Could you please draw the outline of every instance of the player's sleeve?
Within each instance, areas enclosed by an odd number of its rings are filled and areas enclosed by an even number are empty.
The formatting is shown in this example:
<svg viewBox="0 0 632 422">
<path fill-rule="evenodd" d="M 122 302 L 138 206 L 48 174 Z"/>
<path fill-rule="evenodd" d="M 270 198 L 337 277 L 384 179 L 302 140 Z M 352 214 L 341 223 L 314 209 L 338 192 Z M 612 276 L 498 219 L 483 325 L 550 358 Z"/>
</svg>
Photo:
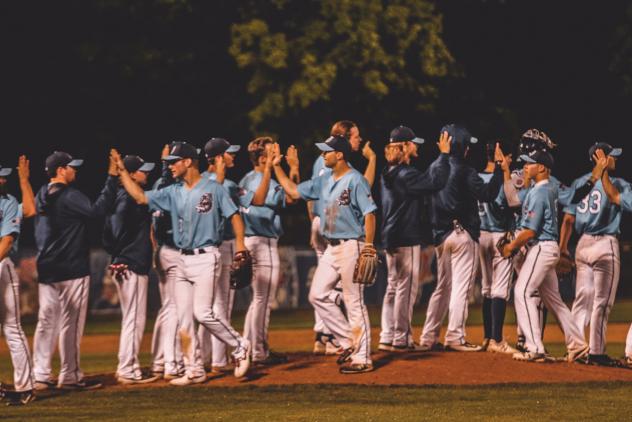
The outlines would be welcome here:
<svg viewBox="0 0 632 422">
<path fill-rule="evenodd" d="M 172 204 L 175 186 L 177 186 L 172 184 L 161 189 L 156 189 L 149 191 L 145 192 L 148 207 L 152 210 L 155 210 L 171 212 L 172 208 Z"/>
<path fill-rule="evenodd" d="M 251 191 L 248 186 L 248 177 L 245 177 L 240 180 L 238 187 L 238 200 L 236 204 L 242 207 L 247 208 L 251 206 L 254 196 L 254 192 Z"/>
<path fill-rule="evenodd" d="M 621 209 L 628 212 L 632 212 L 632 185 L 626 181 L 622 179 L 615 179 L 613 183 L 615 187 L 619 190 L 620 205 Z"/>
<path fill-rule="evenodd" d="M 322 158 L 320 155 L 314 162 L 312 169 L 312 174 L 311 179 L 314 179 L 320 176 L 320 173 L 323 167 L 322 162 Z"/>
<path fill-rule="evenodd" d="M 413 168 L 405 174 L 402 181 L 408 194 L 418 196 L 439 190 L 445 186 L 448 178 L 450 169 L 449 164 L 449 158 L 448 154 L 441 154 L 429 167 L 425 173 Z"/>
<path fill-rule="evenodd" d="M 6 205 L 2 210 L 2 216 L 0 230 L 0 237 L 4 237 L 13 235 L 15 236 L 19 235 L 20 231 L 20 215 L 19 206 L 17 202 L 13 197 L 9 197 L 10 199 L 6 201 Z"/>
<path fill-rule="evenodd" d="M 575 194 L 576 188 L 579 183 L 581 183 L 581 179 L 577 179 L 571 184 L 570 188 L 565 188 L 561 184 L 559 188 L 560 190 L 558 196 L 561 198 L 565 196 L 563 199 L 559 199 L 558 198 L 558 202 L 563 205 L 563 212 L 567 214 L 575 216 L 576 214 L 577 203 L 573 203 L 572 201 L 565 202 L 562 200 L 568 198 L 568 194 L 563 194 L 562 189 L 569 190 L 573 192 L 573 197 Z"/>
<path fill-rule="evenodd" d="M 370 188 L 368 183 L 364 177 L 358 177 L 354 184 L 352 195 L 355 197 L 353 202 L 357 205 L 363 216 L 368 214 L 376 211 L 377 207 L 373 199 Z"/>
<path fill-rule="evenodd" d="M 265 206 L 276 209 L 285 207 L 285 192 L 282 187 L 274 180 L 270 180 L 270 187 L 266 196 L 265 202 Z"/>
<path fill-rule="evenodd" d="M 94 203 L 84 194 L 77 190 L 72 190 L 68 196 L 67 210 L 71 214 L 81 217 L 90 219 L 104 216 L 107 212 L 111 211 L 116 197 L 116 193 L 118 189 L 118 178 L 112 176 L 108 176 L 103 189 Z"/>
<path fill-rule="evenodd" d="M 501 168 L 497 165 L 491 178 L 488 182 L 485 182 L 478 174 L 475 170 L 470 168 L 465 179 L 469 190 L 478 201 L 483 202 L 493 202 L 500 192 L 503 182 L 503 173 Z"/>
<path fill-rule="evenodd" d="M 535 232 L 539 232 L 544 224 L 545 208 L 545 201 L 539 199 L 531 197 L 529 203 L 524 206 L 521 224 L 521 228 L 525 229 L 529 229 Z"/>
<path fill-rule="evenodd" d="M 236 205 L 230 197 L 227 189 L 223 185 L 218 185 L 218 187 L 216 190 L 216 196 L 215 200 L 220 208 L 221 215 L 227 219 L 231 217 L 231 216 L 239 211 Z"/>
<path fill-rule="evenodd" d="M 323 175 L 318 177 L 302 182 L 297 187 L 298 192 L 302 199 L 307 200 L 316 200 L 320 199 L 320 188 L 323 181 Z"/>
</svg>

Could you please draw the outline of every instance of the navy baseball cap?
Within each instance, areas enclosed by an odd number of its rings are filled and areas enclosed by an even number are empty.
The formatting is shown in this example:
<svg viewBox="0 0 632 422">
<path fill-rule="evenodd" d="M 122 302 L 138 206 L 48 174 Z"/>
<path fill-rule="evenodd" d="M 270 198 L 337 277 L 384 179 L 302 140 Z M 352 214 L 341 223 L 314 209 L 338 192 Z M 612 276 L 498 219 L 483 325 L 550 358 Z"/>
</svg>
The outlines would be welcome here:
<svg viewBox="0 0 632 422">
<path fill-rule="evenodd" d="M 84 160 L 80 159 L 75 159 L 69 154 L 65 152 L 56 151 L 47 157 L 45 161 L 45 170 L 50 174 L 54 173 L 58 167 L 64 167 L 68 166 L 76 168 L 82 166 Z"/>
<path fill-rule="evenodd" d="M 466 146 L 470 144 L 475 144 L 478 142 L 478 138 L 472 136 L 466 128 L 462 126 L 454 124 L 448 124 L 441 129 L 440 133 L 447 132 L 452 138 L 452 144 Z"/>
<path fill-rule="evenodd" d="M 613 148 L 610 144 L 603 142 L 597 142 L 589 148 L 589 158 L 592 162 L 592 158 L 595 153 L 597 149 L 601 149 L 605 155 L 610 156 L 617 158 L 622 155 L 622 148 Z"/>
<path fill-rule="evenodd" d="M 127 155 L 123 160 L 124 166 L 129 173 L 133 173 L 137 171 L 147 172 L 151 172 L 155 167 L 155 163 L 145 162 L 140 156 L 132 155 Z"/>
<path fill-rule="evenodd" d="M 532 164 L 541 164 L 548 168 L 548 169 L 552 169 L 554 165 L 554 160 L 551 154 L 546 151 L 540 150 L 533 150 L 528 154 L 524 154 L 520 156 L 520 160 L 527 163 Z"/>
<path fill-rule="evenodd" d="M 197 148 L 192 145 L 185 142 L 173 142 L 170 147 L 169 155 L 164 158 L 164 161 L 173 162 L 188 158 L 191 159 L 198 159 L 200 152 Z"/>
<path fill-rule="evenodd" d="M 0 166 L 0 177 L 8 177 L 12 172 L 12 168 L 8 167 L 4 167 Z"/>
<path fill-rule="evenodd" d="M 400 125 L 391 131 L 389 141 L 389 143 L 403 142 L 407 142 L 409 141 L 418 144 L 422 144 L 425 142 L 424 139 L 417 137 L 413 131 L 413 130 L 407 127 Z"/>
<path fill-rule="evenodd" d="M 321 143 L 316 143 L 316 145 L 321 151 L 326 152 L 335 151 L 344 153 L 345 158 L 349 157 L 352 151 L 349 141 L 346 137 L 340 136 L 331 136 Z"/>
<path fill-rule="evenodd" d="M 231 145 L 226 139 L 220 138 L 211 138 L 206 144 L 204 148 L 205 153 L 207 157 L 214 157 L 223 154 L 224 152 L 231 153 L 236 153 L 241 149 L 240 145 Z"/>
</svg>

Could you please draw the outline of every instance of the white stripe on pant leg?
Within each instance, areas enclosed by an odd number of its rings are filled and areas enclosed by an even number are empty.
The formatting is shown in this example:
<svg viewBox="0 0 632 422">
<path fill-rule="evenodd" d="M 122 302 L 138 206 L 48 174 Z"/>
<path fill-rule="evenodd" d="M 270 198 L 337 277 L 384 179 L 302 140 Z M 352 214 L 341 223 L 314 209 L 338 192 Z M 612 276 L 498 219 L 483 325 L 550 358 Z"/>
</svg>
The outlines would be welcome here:
<svg viewBox="0 0 632 422">
<path fill-rule="evenodd" d="M 39 283 L 38 286 L 39 307 L 37 324 L 34 337 L 34 375 L 36 380 L 44 382 L 51 380 L 52 368 L 52 358 L 57 344 L 60 321 L 60 306 L 59 294 L 54 285 Z"/>
<path fill-rule="evenodd" d="M 218 291 L 215 297 L 214 313 L 223 315 L 230 324 L 231 318 L 231 308 L 230 269 L 234 252 L 234 240 L 228 240 L 223 242 L 220 246 L 221 263 L 220 274 L 218 282 Z M 227 354 L 227 348 L 225 344 L 215 336 L 211 335 L 211 352 L 212 356 L 211 361 L 212 366 L 221 367 L 228 365 Z"/>
<path fill-rule="evenodd" d="M 534 302 L 532 295 L 536 289 L 531 286 L 534 281 L 536 269 L 540 259 L 541 246 L 537 245 L 530 249 L 521 268 L 519 276 L 515 286 L 515 305 L 518 323 L 522 332 L 525 337 L 525 347 L 532 352 L 544 353 L 544 348 L 542 344 L 540 326 L 539 314 L 537 308 L 537 303 Z"/>
<path fill-rule="evenodd" d="M 420 338 L 420 345 L 431 346 L 437 343 L 443 319 L 448 310 L 449 301 L 452 287 L 451 278 L 451 239 L 454 233 L 444 240 L 444 241 L 435 251 L 437 263 L 437 284 L 428 304 L 425 321 L 422 334 Z"/>
<path fill-rule="evenodd" d="M 117 371 L 119 376 L 127 378 L 139 379 L 142 377 L 138 355 L 142 339 L 146 315 L 146 308 L 148 276 L 144 275 L 139 275 L 131 271 L 129 271 L 122 281 L 116 280 L 120 301 L 122 313 L 122 323 L 119 352 L 119 363 Z"/>
<path fill-rule="evenodd" d="M 606 340 L 607 324 L 609 315 L 614 302 L 619 281 L 620 265 L 619 247 L 618 240 L 613 236 L 602 236 L 597 239 L 594 246 L 598 246 L 595 251 L 598 258 L 594 266 L 594 270 L 595 277 L 594 281 L 595 287 L 595 292 L 591 317 L 590 340 L 590 354 L 606 354 Z"/>
<path fill-rule="evenodd" d="M 345 349 L 351 347 L 351 333 L 349 325 L 340 308 L 332 299 L 331 293 L 338 282 L 340 276 L 335 265 L 335 261 L 332 255 L 334 249 L 339 247 L 329 246 L 326 250 L 317 267 L 310 287 L 309 300 L 312 305 L 321 318 L 326 327 L 334 336 Z"/>
<path fill-rule="evenodd" d="M 13 262 L 7 256 L 0 264 L 0 315 L 2 318 L 0 324 L 3 328 L 5 339 L 9 348 L 14 371 L 14 390 L 20 392 L 30 390 L 34 388 L 33 370 L 31 362 L 31 358 L 27 340 L 22 328 L 20 318 L 19 293 L 19 280 L 13 266 Z"/>
<path fill-rule="evenodd" d="M 583 332 L 589 324 L 593 306 L 594 292 L 594 276 L 592 263 L 588 261 L 591 247 L 591 240 L 588 236 L 584 235 L 580 238 L 575 254 L 576 269 L 575 286 L 575 298 L 572 305 L 571 311 L 574 322 Z"/>
<path fill-rule="evenodd" d="M 80 368 L 80 345 L 84 330 L 87 307 L 89 276 L 86 277 L 55 283 L 55 288 L 59 291 L 59 295 L 61 307 L 61 313 L 60 317 L 61 327 L 59 340 L 60 344 L 60 349 L 61 367 L 59 377 L 59 384 L 71 384 L 79 382 L 83 379 L 83 374 Z"/>
<path fill-rule="evenodd" d="M 194 290 L 193 282 L 189 281 L 186 277 L 186 267 L 184 263 L 178 269 L 175 284 L 175 299 L 179 325 L 179 339 L 182 346 L 182 351 L 186 374 L 191 378 L 202 375 L 203 369 L 196 366 L 196 354 L 199 347 L 195 330 L 193 306 Z"/>
</svg>

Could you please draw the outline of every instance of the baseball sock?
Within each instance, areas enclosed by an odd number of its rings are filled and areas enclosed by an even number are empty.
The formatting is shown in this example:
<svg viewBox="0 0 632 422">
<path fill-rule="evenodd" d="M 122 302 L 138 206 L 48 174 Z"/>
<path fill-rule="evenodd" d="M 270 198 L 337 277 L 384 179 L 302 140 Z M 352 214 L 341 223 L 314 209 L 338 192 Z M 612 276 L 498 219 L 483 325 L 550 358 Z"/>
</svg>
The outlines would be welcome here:
<svg viewBox="0 0 632 422">
<path fill-rule="evenodd" d="M 482 309 L 484 328 L 484 338 L 488 339 L 492 338 L 492 327 L 493 323 L 492 316 L 492 298 L 484 297 L 483 300 Z"/>
<path fill-rule="evenodd" d="M 503 328 L 505 316 L 507 302 L 502 298 L 491 298 L 492 322 L 492 330 L 491 338 L 497 342 L 501 342 L 503 338 Z"/>
</svg>

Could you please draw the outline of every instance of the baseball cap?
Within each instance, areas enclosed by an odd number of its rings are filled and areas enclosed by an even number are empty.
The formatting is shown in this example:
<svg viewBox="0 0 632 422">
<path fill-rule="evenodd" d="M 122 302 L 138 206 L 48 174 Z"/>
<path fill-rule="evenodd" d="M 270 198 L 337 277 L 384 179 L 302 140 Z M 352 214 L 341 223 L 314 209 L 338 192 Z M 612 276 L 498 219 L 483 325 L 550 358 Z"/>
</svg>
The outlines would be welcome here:
<svg viewBox="0 0 632 422">
<path fill-rule="evenodd" d="M 146 162 L 139 156 L 133 155 L 127 155 L 123 160 L 124 166 L 129 173 L 132 173 L 138 171 L 146 172 L 150 172 L 154 169 L 155 165 L 154 163 Z"/>
<path fill-rule="evenodd" d="M 173 142 L 170 147 L 169 155 L 164 158 L 164 161 L 177 161 L 188 158 L 193 159 L 198 159 L 199 157 L 200 151 L 192 145 L 185 142 Z"/>
<path fill-rule="evenodd" d="M 532 164 L 534 163 L 541 164 L 548 168 L 548 169 L 552 169 L 554 165 L 554 160 L 551 154 L 546 151 L 540 150 L 533 150 L 528 154 L 524 154 L 520 156 L 521 161 Z"/>
<path fill-rule="evenodd" d="M 475 137 L 473 137 L 465 127 L 455 124 L 448 124 L 441 129 L 440 133 L 447 132 L 452 138 L 452 145 L 460 146 L 462 151 L 466 150 L 463 148 L 471 144 L 476 144 L 479 140 Z"/>
<path fill-rule="evenodd" d="M 0 177 L 5 177 L 9 176 L 12 172 L 12 168 L 8 167 L 4 167 L 0 166 Z"/>
<path fill-rule="evenodd" d="M 417 137 L 416 136 L 412 129 L 401 125 L 391 131 L 390 136 L 389 143 L 400 142 L 406 142 L 410 141 L 418 144 L 422 144 L 425 142 L 424 139 Z"/>
<path fill-rule="evenodd" d="M 83 163 L 83 159 L 75 159 L 69 154 L 65 152 L 56 151 L 47 157 L 45 161 L 45 170 L 49 173 L 53 173 L 57 168 L 62 167 L 68 166 L 73 167 L 80 167 Z"/>
<path fill-rule="evenodd" d="M 223 154 L 224 152 L 231 153 L 236 153 L 241 149 L 240 145 L 231 145 L 226 139 L 220 138 L 211 138 L 206 144 L 204 148 L 205 153 L 207 157 L 214 157 Z"/>
<path fill-rule="evenodd" d="M 601 149 L 605 155 L 610 156 L 617 158 L 622 155 L 622 148 L 613 148 L 610 144 L 603 142 L 597 142 L 589 148 L 589 158 L 592 162 L 592 158 L 595 153 L 597 149 Z"/>
<path fill-rule="evenodd" d="M 321 143 L 316 143 L 316 145 L 321 151 L 326 152 L 334 151 L 341 152 L 347 157 L 351 154 L 352 150 L 349 141 L 346 137 L 340 136 L 331 136 Z"/>
</svg>

